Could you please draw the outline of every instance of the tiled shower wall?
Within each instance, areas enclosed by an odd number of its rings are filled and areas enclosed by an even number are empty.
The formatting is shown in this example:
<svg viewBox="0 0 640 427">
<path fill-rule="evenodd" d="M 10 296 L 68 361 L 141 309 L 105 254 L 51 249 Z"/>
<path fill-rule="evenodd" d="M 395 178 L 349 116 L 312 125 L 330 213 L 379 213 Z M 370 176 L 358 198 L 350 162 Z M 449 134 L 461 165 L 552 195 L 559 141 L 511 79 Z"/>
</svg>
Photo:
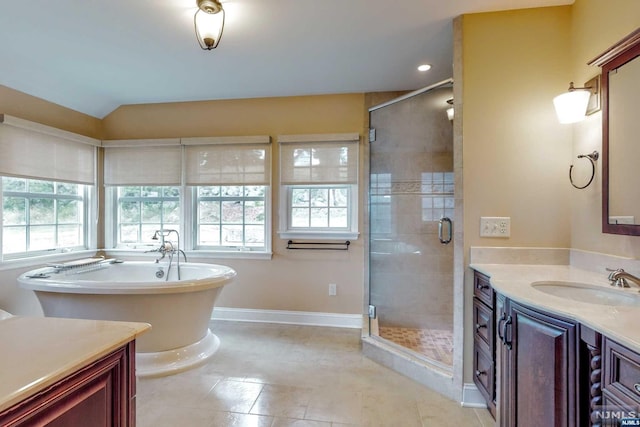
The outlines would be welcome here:
<svg viewBox="0 0 640 427">
<path fill-rule="evenodd" d="M 396 326 L 424 329 L 451 329 L 453 318 L 453 243 L 444 246 L 438 238 L 438 221 L 444 216 L 454 219 L 453 125 L 446 116 L 447 100 L 453 96 L 451 87 L 433 90 L 371 112 L 371 127 L 376 129 L 376 140 L 370 144 L 370 288 L 371 302 L 376 305 L 380 326 Z"/>
</svg>

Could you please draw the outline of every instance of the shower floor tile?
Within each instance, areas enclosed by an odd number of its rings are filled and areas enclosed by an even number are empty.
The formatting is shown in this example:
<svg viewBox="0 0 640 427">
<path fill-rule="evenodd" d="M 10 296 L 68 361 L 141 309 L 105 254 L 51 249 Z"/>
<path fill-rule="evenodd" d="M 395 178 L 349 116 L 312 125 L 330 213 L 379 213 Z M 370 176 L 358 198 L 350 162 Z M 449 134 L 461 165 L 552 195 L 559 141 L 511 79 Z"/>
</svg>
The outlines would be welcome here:
<svg viewBox="0 0 640 427">
<path fill-rule="evenodd" d="M 431 329 L 419 329 L 396 327 L 391 327 L 379 326 L 379 336 L 394 343 L 421 354 L 435 361 L 451 366 L 453 363 L 453 330 Z"/>
</svg>

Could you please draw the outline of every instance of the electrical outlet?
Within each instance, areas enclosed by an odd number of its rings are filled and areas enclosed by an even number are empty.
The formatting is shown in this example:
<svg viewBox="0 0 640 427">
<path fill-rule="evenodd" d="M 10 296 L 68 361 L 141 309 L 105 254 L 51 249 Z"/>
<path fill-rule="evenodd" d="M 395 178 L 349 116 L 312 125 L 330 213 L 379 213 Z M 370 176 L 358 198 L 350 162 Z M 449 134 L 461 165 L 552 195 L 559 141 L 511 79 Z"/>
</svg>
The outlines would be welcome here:
<svg viewBox="0 0 640 427">
<path fill-rule="evenodd" d="M 329 296 L 336 296 L 337 294 L 337 286 L 335 283 L 331 283 L 330 285 L 329 283 Z"/>
<path fill-rule="evenodd" d="M 510 217 L 481 217 L 480 222 L 480 237 L 493 237 L 506 238 L 510 237 Z"/>
</svg>

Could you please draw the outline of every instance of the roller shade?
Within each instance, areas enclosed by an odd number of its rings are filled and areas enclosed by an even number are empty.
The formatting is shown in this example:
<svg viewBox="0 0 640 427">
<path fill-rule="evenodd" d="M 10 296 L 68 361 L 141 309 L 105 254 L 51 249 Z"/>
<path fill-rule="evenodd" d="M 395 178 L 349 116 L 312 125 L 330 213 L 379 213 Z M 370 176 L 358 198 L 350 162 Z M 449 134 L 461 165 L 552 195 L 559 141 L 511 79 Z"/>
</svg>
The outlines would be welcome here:
<svg viewBox="0 0 640 427">
<path fill-rule="evenodd" d="M 270 185 L 271 148 L 269 135 L 249 137 L 183 138 L 182 143 L 185 147 L 185 177 L 186 185 Z"/>
<path fill-rule="evenodd" d="M 46 180 L 70 182 L 91 185 L 95 183 L 96 146 L 100 144 L 98 140 L 25 120 L 5 115 L 0 115 L 0 175 Z"/>
<path fill-rule="evenodd" d="M 156 140 L 119 140 L 103 141 L 104 153 L 104 185 L 181 185 L 181 148 L 179 139 L 158 139 Z"/>
<path fill-rule="evenodd" d="M 288 185 L 333 184 L 356 184 L 358 177 L 358 168 L 359 134 L 355 133 L 347 134 L 282 135 L 277 138 L 280 144 L 280 158 L 281 184 Z"/>
</svg>

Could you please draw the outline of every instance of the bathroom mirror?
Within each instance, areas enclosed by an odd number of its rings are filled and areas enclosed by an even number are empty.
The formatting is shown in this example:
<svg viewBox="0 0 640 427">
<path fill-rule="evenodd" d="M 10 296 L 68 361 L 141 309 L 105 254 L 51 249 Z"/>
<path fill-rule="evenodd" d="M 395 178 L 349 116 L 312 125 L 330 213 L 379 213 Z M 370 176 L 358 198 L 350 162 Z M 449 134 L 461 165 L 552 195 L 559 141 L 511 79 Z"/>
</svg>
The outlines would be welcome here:
<svg viewBox="0 0 640 427">
<path fill-rule="evenodd" d="M 590 63 L 602 67 L 602 79 L 603 179 L 602 224 L 603 233 L 634 235 L 640 235 L 640 119 L 637 112 L 640 107 L 640 27 Z"/>
</svg>

